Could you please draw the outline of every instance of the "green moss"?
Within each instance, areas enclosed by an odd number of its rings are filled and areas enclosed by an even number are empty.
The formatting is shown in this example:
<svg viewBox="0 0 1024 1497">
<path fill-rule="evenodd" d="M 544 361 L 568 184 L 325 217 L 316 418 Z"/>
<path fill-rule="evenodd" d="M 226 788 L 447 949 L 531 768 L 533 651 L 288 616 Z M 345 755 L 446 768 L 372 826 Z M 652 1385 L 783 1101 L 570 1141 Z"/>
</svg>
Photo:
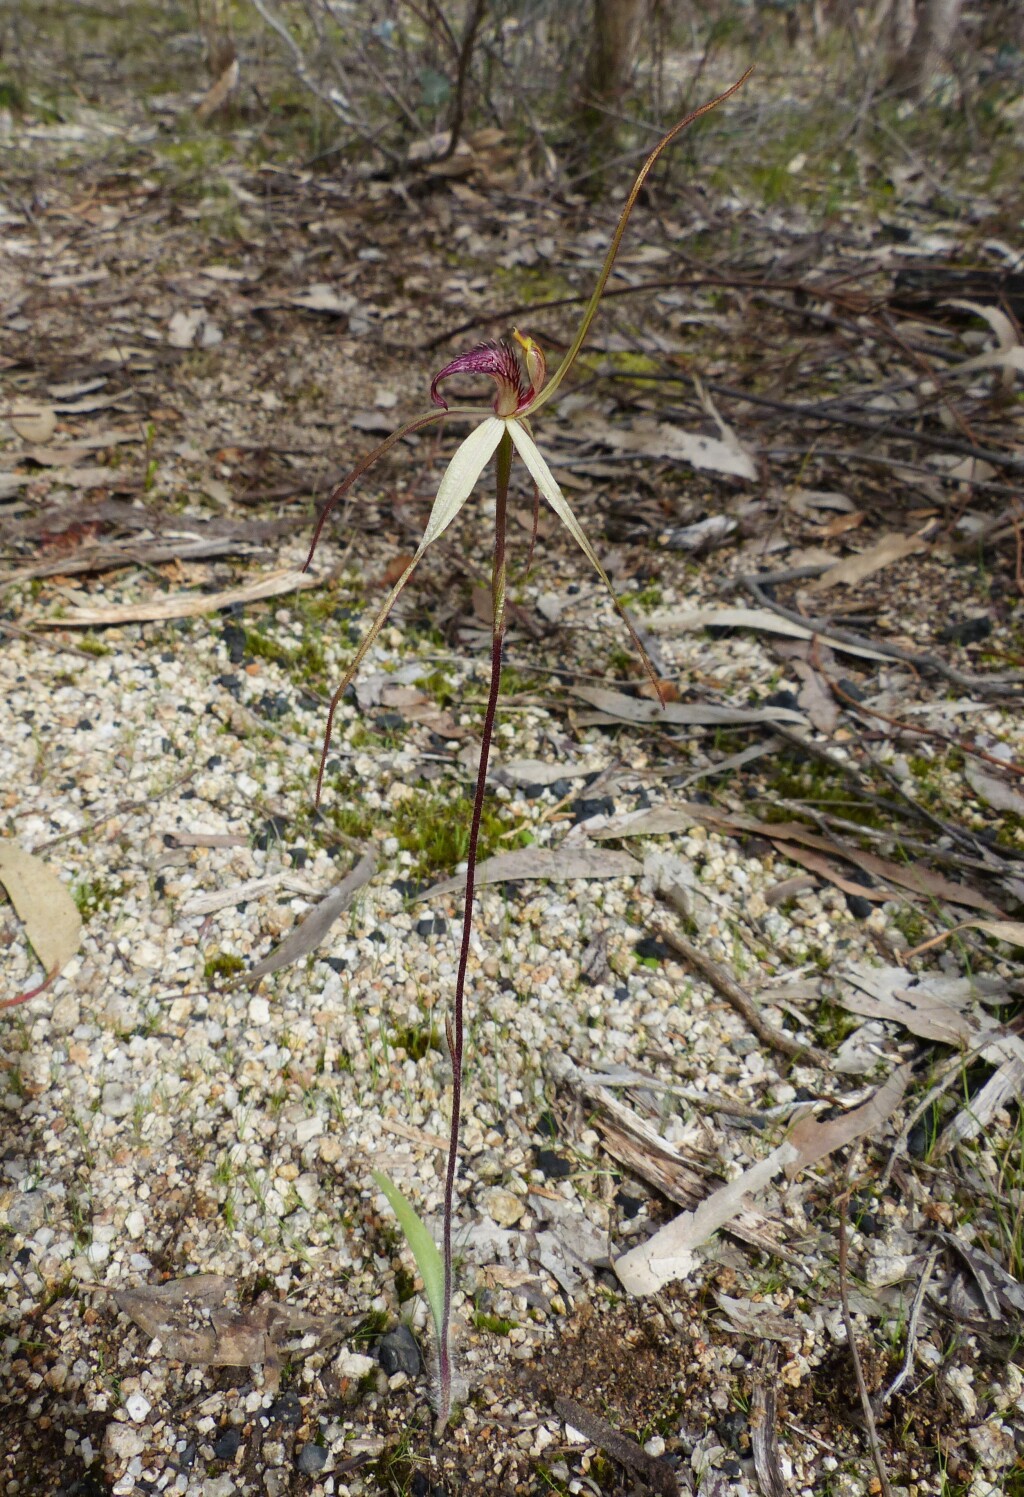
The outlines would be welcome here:
<svg viewBox="0 0 1024 1497">
<path fill-rule="evenodd" d="M 382 1309 L 369 1311 L 353 1332 L 351 1338 L 354 1343 L 366 1345 L 376 1341 L 387 1332 L 390 1319 L 388 1312 Z"/>
<path fill-rule="evenodd" d="M 442 1045 L 440 1031 L 432 1025 L 425 1029 L 409 1026 L 395 1030 L 391 1039 L 394 1048 L 404 1050 L 408 1058 L 418 1062 L 424 1058 L 429 1051 L 442 1051 Z"/>
<path fill-rule="evenodd" d="M 233 953 L 221 952 L 214 952 L 205 959 L 203 972 L 204 980 L 212 984 L 220 980 L 229 979 L 245 970 L 245 962 L 241 957 Z"/>
<path fill-rule="evenodd" d="M 429 793 L 418 792 L 404 798 L 395 809 L 389 827 L 402 849 L 413 856 L 413 875 L 420 877 L 449 871 L 467 855 L 473 810 L 472 801 L 466 794 L 454 794 L 449 790 L 437 790 Z M 483 805 L 478 854 L 481 861 L 497 849 L 523 846 L 530 837 L 522 831 L 511 837 L 504 836 L 510 829 L 498 808 L 500 804 L 488 796 Z"/>
<path fill-rule="evenodd" d="M 819 1006 L 815 1019 L 815 1033 L 823 1048 L 828 1050 L 837 1048 L 861 1025 L 862 1019 L 826 999 Z"/>
<path fill-rule="evenodd" d="M 326 656 L 322 645 L 313 638 L 305 637 L 297 648 L 290 648 L 283 645 L 268 634 L 258 629 L 246 628 L 245 633 L 245 649 L 252 656 L 274 662 L 282 666 L 290 673 L 296 674 L 302 679 L 321 678 L 326 672 Z"/>
<path fill-rule="evenodd" d="M 759 813 L 764 820 L 773 822 L 791 820 L 794 813 L 776 804 L 781 800 L 795 801 L 831 810 L 842 818 L 873 829 L 891 830 L 891 823 L 876 806 L 858 797 L 854 788 L 841 770 L 815 758 L 798 758 L 784 752 L 775 759 L 767 776 L 766 792 L 760 803 Z"/>
<path fill-rule="evenodd" d="M 911 947 L 916 947 L 929 938 L 933 931 L 933 926 L 915 908 L 904 906 L 892 916 L 892 925 L 902 933 Z"/>
<path fill-rule="evenodd" d="M 89 631 L 78 639 L 78 648 L 82 651 L 97 658 L 107 656 L 113 653 L 111 647 L 102 641 Z"/>
<path fill-rule="evenodd" d="M 511 1330 L 516 1328 L 518 1323 L 512 1320 L 478 1311 L 472 1314 L 472 1321 L 477 1329 L 506 1337 Z"/>
<path fill-rule="evenodd" d="M 9 73 L 7 69 L 1 69 L 0 74 L 0 109 L 5 109 L 16 115 L 21 115 L 26 111 L 28 97 L 25 89 L 22 84 Z"/>
<path fill-rule="evenodd" d="M 394 1279 L 396 1296 L 399 1303 L 403 1304 L 414 1297 L 417 1292 L 416 1278 L 400 1263 L 395 1270 Z"/>
<path fill-rule="evenodd" d="M 106 882 L 100 879 L 76 882 L 71 889 L 72 898 L 84 922 L 88 922 L 95 914 L 109 910 L 115 899 L 119 897 L 123 891 L 123 885 L 115 882 Z"/>
<path fill-rule="evenodd" d="M 415 685 L 428 694 L 441 708 L 448 707 L 455 699 L 455 692 L 450 680 L 444 671 L 440 669 L 436 669 L 416 679 Z"/>
</svg>

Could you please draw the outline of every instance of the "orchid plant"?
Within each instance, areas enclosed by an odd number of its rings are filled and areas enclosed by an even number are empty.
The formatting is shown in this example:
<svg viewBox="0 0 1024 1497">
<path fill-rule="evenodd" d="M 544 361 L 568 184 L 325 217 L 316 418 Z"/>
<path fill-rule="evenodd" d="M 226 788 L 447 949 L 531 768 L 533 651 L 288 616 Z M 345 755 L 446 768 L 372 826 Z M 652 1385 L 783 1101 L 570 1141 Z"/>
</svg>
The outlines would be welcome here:
<svg viewBox="0 0 1024 1497">
<path fill-rule="evenodd" d="M 451 361 L 434 376 L 429 392 L 435 408 L 400 427 L 363 459 L 333 489 L 319 517 L 303 571 L 309 568 L 328 515 L 362 475 L 400 439 L 449 417 L 468 418 L 477 422 L 452 456 L 439 485 L 424 532 L 415 553 L 376 614 L 330 703 L 316 790 L 319 805 L 337 707 L 428 547 L 444 533 L 465 505 L 491 458 L 495 458 L 495 529 L 491 580 L 492 612 L 491 669 L 468 847 L 464 911 L 454 1001 L 446 1027 L 452 1070 L 451 1122 L 444 1188 L 441 1252 L 410 1204 L 384 1175 L 373 1174 L 396 1214 L 420 1270 L 437 1335 L 437 1434 L 446 1428 L 452 1405 L 451 1331 L 453 1287 L 453 1215 L 461 1124 L 466 982 L 473 918 L 478 845 L 491 745 L 499 695 L 506 620 L 506 537 L 509 482 L 514 453 L 519 455 L 534 484 L 534 539 L 541 495 L 591 563 L 608 590 L 660 698 L 661 686 L 635 629 L 615 597 L 611 582 L 533 437 L 532 420 L 558 390 L 574 365 L 598 309 L 631 213 L 647 177 L 663 152 L 687 126 L 735 93 L 753 70 L 749 69 L 732 87 L 688 114 L 661 139 L 643 163 L 623 207 L 593 293 L 567 353 L 549 381 L 544 354 L 533 338 L 514 329 L 508 338 L 482 343 Z M 492 409 L 448 405 L 439 387 L 457 375 L 484 375 L 495 381 Z"/>
</svg>

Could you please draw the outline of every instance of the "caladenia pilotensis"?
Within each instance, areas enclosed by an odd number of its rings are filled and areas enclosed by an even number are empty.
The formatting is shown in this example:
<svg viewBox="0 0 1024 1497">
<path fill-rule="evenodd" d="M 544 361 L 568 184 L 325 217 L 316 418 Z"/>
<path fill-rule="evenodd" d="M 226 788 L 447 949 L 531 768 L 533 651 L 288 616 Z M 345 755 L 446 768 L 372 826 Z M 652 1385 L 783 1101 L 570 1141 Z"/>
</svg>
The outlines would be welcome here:
<svg viewBox="0 0 1024 1497">
<path fill-rule="evenodd" d="M 565 358 L 547 383 L 544 355 L 533 339 L 514 330 L 510 338 L 482 344 L 448 363 L 433 379 L 430 394 L 436 408 L 403 425 L 355 466 L 332 491 L 319 518 L 304 570 L 310 565 L 327 516 L 364 472 L 403 437 L 447 418 L 471 418 L 477 423 L 455 452 L 441 480 L 425 530 L 416 551 L 379 610 L 331 700 L 316 789 L 318 805 L 337 706 L 427 548 L 441 536 L 462 509 L 492 456 L 495 460 L 495 528 L 491 579 L 492 619 L 491 669 L 468 847 L 464 912 L 454 1000 L 446 1025 L 452 1069 L 451 1119 L 443 1203 L 442 1247 L 440 1252 L 422 1221 L 389 1179 L 373 1174 L 394 1210 L 419 1267 L 437 1335 L 437 1434 L 443 1433 L 452 1409 L 451 1327 L 453 1287 L 452 1234 L 461 1119 L 465 1021 L 465 992 L 472 928 L 479 835 L 500 686 L 506 618 L 506 542 L 509 481 L 514 454 L 521 458 L 534 484 L 535 512 L 541 495 L 570 533 L 608 589 L 660 698 L 660 684 L 633 626 L 617 602 L 608 577 L 533 438 L 531 421 L 562 383 L 576 359 L 599 306 L 631 212 L 647 176 L 663 151 L 688 125 L 734 93 L 749 76 L 750 69 L 731 88 L 689 114 L 661 139 L 644 163 L 625 202 L 593 294 Z M 496 383 L 492 410 L 447 405 L 439 385 L 454 375 L 486 375 Z"/>
</svg>

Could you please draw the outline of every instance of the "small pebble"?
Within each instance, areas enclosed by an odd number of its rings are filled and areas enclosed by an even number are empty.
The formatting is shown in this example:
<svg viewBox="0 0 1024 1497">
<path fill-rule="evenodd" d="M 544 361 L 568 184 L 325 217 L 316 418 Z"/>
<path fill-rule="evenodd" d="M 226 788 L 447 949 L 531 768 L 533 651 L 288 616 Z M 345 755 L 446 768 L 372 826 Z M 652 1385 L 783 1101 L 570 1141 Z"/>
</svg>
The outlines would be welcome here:
<svg viewBox="0 0 1024 1497">
<path fill-rule="evenodd" d="M 484 1195 L 482 1204 L 487 1213 L 499 1226 L 510 1227 L 520 1220 L 525 1210 L 525 1204 L 523 1200 L 509 1191 L 497 1187 L 487 1191 Z"/>
<path fill-rule="evenodd" d="M 148 1399 L 140 1392 L 134 1392 L 125 1400 L 125 1409 L 131 1420 L 137 1423 L 143 1422 L 150 1413 L 152 1406 Z"/>
<path fill-rule="evenodd" d="M 383 1370 L 389 1377 L 398 1372 L 403 1372 L 410 1376 L 415 1376 L 420 1371 L 421 1359 L 418 1346 L 410 1329 L 403 1324 L 382 1337 L 378 1347 L 378 1359 Z"/>
<path fill-rule="evenodd" d="M 8 1209 L 7 1222 L 12 1232 L 25 1236 L 29 1236 L 42 1226 L 45 1219 L 46 1209 L 46 1198 L 44 1192 L 36 1190 L 19 1194 Z"/>
<path fill-rule="evenodd" d="M 311 1475 L 321 1471 L 326 1464 L 328 1457 L 328 1452 L 325 1447 L 312 1443 L 306 1443 L 300 1450 L 297 1461 L 297 1465 L 300 1472 Z"/>
</svg>

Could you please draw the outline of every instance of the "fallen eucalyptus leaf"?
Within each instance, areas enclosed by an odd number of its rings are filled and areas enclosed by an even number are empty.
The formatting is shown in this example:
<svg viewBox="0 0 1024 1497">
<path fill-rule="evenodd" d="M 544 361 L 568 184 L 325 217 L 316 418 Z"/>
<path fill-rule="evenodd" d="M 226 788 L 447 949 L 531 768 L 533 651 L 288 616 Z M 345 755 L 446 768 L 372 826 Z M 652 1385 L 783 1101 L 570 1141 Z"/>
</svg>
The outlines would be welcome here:
<svg viewBox="0 0 1024 1497">
<path fill-rule="evenodd" d="M 853 586 L 879 570 L 926 548 L 925 543 L 919 536 L 894 533 L 883 536 L 869 549 L 844 559 L 807 585 L 805 590 L 810 593 L 820 592 L 839 584 Z"/>
<path fill-rule="evenodd" d="M 48 976 L 52 977 L 68 962 L 78 949 L 82 924 L 81 917 L 68 888 L 48 864 L 7 839 L 0 841 L 0 880 L 25 928 L 27 939 Z"/>
<path fill-rule="evenodd" d="M 898 1106 L 905 1092 L 910 1075 L 909 1067 L 901 1066 L 896 1068 L 888 1079 L 869 1099 L 856 1109 L 823 1122 L 812 1116 L 801 1117 L 789 1132 L 788 1141 L 798 1152 L 796 1157 L 785 1168 L 786 1177 L 791 1180 L 803 1169 L 863 1136 L 877 1131 Z"/>
<path fill-rule="evenodd" d="M 641 865 L 626 852 L 590 847 L 571 847 L 547 848 L 531 846 L 499 854 L 478 865 L 475 880 L 476 886 L 501 882 L 523 880 L 541 880 L 564 881 L 573 879 L 616 878 L 639 875 L 642 871 Z M 465 872 L 437 884 L 419 896 L 420 901 L 464 889 L 466 882 Z"/>
<path fill-rule="evenodd" d="M 365 855 L 328 895 L 288 933 L 270 953 L 239 980 L 244 984 L 253 984 L 315 950 L 321 943 L 340 914 L 350 907 L 357 893 L 372 877 L 376 867 L 376 855 L 371 853 Z"/>
<path fill-rule="evenodd" d="M 44 404 L 24 401 L 15 405 L 7 414 L 7 418 L 14 432 L 25 441 L 36 443 L 48 442 L 55 429 L 56 419 L 53 408 Z"/>
</svg>

